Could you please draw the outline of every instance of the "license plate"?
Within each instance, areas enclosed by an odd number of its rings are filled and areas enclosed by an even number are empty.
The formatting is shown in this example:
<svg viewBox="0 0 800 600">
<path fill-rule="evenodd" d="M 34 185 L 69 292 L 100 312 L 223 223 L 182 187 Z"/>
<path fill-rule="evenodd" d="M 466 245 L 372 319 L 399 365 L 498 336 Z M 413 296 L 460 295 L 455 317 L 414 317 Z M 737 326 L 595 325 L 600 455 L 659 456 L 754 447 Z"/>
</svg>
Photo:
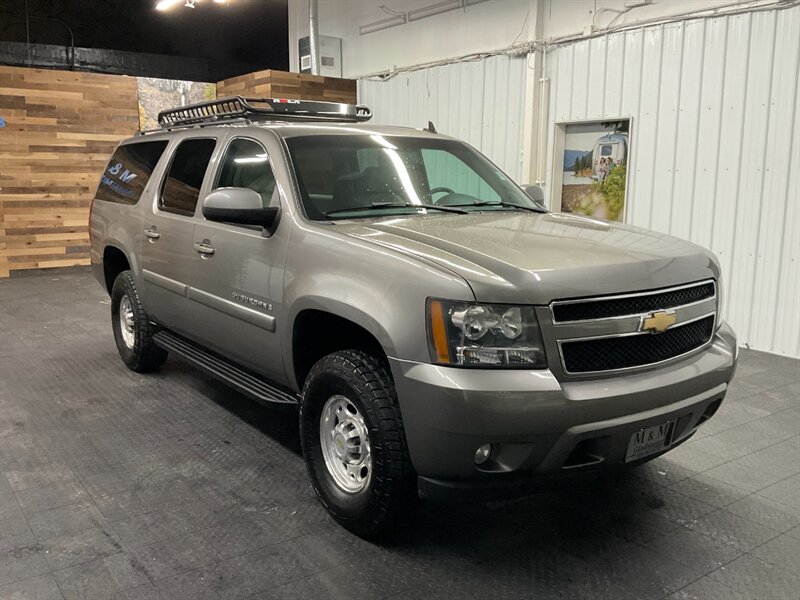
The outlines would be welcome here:
<svg viewBox="0 0 800 600">
<path fill-rule="evenodd" d="M 661 451 L 670 444 L 671 440 L 674 422 L 669 421 L 662 424 L 642 429 L 634 433 L 630 439 L 625 459 L 625 462 L 631 462 Z"/>
</svg>

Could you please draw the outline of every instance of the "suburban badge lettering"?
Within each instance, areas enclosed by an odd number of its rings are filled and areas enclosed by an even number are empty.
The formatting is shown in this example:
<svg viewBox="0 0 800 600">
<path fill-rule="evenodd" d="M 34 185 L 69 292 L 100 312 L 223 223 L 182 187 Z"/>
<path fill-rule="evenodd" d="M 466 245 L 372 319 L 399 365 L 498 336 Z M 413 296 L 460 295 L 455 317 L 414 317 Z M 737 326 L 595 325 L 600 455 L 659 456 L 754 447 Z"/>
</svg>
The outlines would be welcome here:
<svg viewBox="0 0 800 600">
<path fill-rule="evenodd" d="M 236 291 L 232 292 L 232 297 L 235 301 L 262 309 L 268 311 L 272 311 L 272 306 L 271 304 L 241 293 Z"/>
</svg>

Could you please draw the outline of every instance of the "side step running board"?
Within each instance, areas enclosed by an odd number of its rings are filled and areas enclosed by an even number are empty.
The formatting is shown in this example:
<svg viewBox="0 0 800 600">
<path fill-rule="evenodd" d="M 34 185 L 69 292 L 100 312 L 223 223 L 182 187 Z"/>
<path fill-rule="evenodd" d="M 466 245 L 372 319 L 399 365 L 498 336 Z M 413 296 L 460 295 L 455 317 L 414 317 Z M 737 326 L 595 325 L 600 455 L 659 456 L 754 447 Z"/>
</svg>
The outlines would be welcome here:
<svg viewBox="0 0 800 600">
<path fill-rule="evenodd" d="M 287 403 L 296 404 L 299 399 L 297 395 L 283 390 L 275 386 L 226 360 L 206 350 L 200 346 L 169 331 L 159 331 L 152 337 L 155 344 L 167 351 L 174 353 L 191 364 L 223 382 L 243 394 L 261 403 Z"/>
</svg>

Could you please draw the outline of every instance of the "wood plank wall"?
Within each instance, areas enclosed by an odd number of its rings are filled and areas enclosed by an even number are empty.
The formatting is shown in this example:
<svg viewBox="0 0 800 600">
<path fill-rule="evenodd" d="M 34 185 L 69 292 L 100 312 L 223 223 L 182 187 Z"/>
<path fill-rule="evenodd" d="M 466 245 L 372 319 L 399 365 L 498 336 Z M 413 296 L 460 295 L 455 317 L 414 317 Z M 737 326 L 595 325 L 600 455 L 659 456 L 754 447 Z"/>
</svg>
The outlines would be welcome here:
<svg viewBox="0 0 800 600">
<path fill-rule="evenodd" d="M 138 112 L 136 78 L 124 76 L 0 66 L 0 115 L 7 123 L 0 131 L 0 277 L 8 277 L 10 271 L 89 264 L 88 211 L 100 175 L 117 143 L 138 129 Z M 262 97 L 281 97 L 356 103 L 356 81 L 267 70 L 218 82 L 218 96 L 241 94 Z"/>
<path fill-rule="evenodd" d="M 355 103 L 357 98 L 356 81 L 352 80 L 270 70 L 266 70 L 247 74 L 222 81 L 217 83 L 217 96 L 221 97 L 239 95 L 256 97 L 300 99 Z"/>
<path fill-rule="evenodd" d="M 0 277 L 7 277 L 10 270 L 89 265 L 88 210 L 100 175 L 117 143 L 138 129 L 138 112 L 135 77 L 12 67 L 0 65 L 0 115 L 7 123 L 0 131 Z"/>
</svg>

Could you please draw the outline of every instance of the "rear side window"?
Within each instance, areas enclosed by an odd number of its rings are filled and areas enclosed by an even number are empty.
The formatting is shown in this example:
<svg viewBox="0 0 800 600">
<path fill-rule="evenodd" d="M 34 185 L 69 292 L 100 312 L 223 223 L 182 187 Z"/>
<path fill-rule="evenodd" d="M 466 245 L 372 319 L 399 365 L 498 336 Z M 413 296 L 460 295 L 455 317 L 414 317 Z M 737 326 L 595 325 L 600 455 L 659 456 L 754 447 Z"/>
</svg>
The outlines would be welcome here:
<svg viewBox="0 0 800 600">
<path fill-rule="evenodd" d="M 193 215 L 207 168 L 216 143 L 214 139 L 192 139 L 181 142 L 175 152 L 169 170 L 164 180 L 159 201 L 159 208 L 165 211 L 188 216 Z"/>
<path fill-rule="evenodd" d="M 166 148 L 167 141 L 157 141 L 141 142 L 124 145 L 117 148 L 101 178 L 96 197 L 99 200 L 132 205 L 137 203 L 147 184 L 155 167 Z"/>
</svg>

